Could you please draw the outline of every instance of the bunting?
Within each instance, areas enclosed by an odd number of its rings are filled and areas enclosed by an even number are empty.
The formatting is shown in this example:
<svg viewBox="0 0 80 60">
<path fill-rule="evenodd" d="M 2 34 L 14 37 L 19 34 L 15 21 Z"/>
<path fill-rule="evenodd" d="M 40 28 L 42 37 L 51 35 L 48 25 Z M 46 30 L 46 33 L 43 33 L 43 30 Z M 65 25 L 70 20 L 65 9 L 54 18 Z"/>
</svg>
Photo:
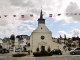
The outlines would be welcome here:
<svg viewBox="0 0 80 60">
<path fill-rule="evenodd" d="M 4 17 L 7 17 L 7 15 L 4 15 Z"/>
<path fill-rule="evenodd" d="M 65 14 L 68 15 L 68 13 Z"/>
<path fill-rule="evenodd" d="M 76 15 L 77 15 L 77 13 L 73 14 Z"/>
<path fill-rule="evenodd" d="M 52 14 L 49 14 L 49 17 L 52 17 Z"/>
<path fill-rule="evenodd" d="M 16 15 L 13 15 L 13 17 L 16 17 Z"/>
<path fill-rule="evenodd" d="M 73 13 L 69 14 L 72 15 L 73 15 Z"/>
<path fill-rule="evenodd" d="M 30 17 L 33 17 L 33 14 L 30 14 Z"/>
<path fill-rule="evenodd" d="M 60 14 L 56 15 L 58 16 L 62 15 Z"/>
<path fill-rule="evenodd" d="M 21 15 L 22 18 L 24 18 L 24 15 Z"/>
<path fill-rule="evenodd" d="M 65 13 L 65 15 L 71 15 L 69 16 L 73 15 L 76 16 L 80 16 L 80 13 Z M 59 14 L 49 14 L 49 16 L 50 18 L 54 16 L 54 15 L 61 16 L 60 12 Z M 34 15 L 32 14 L 28 15 L 31 17 L 34 17 Z M 25 16 L 26 15 L 21 15 L 21 18 L 24 18 Z M 6 15 L 2 15 L 5 17 L 9 16 L 5 14 Z M 16 15 L 12 15 L 14 17 L 18 17 Z M 1 19 L 3 17 L 1 16 L 0 16 Z M 43 16 L 45 14 L 40 15 Z"/>
</svg>

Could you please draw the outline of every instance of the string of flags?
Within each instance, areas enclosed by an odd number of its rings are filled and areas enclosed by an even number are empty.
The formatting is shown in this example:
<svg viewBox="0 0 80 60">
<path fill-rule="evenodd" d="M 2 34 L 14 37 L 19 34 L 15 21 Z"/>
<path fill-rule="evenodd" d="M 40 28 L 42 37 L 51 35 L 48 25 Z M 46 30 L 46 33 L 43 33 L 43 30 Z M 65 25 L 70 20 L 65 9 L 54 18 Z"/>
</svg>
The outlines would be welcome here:
<svg viewBox="0 0 80 60">
<path fill-rule="evenodd" d="M 80 15 L 80 13 L 65 13 L 65 15 Z M 53 15 L 60 16 L 63 14 L 49 14 L 49 17 L 53 17 Z M 25 15 L 21 15 L 21 18 L 25 18 Z M 34 15 L 32 14 L 30 14 L 30 17 L 34 17 Z M 8 17 L 8 15 L 3 15 L 4 17 Z M 13 17 L 17 17 L 17 15 L 13 15 Z M 0 16 L 1 19 L 3 17 L 1 16 Z M 42 16 L 44 15 L 43 13 Z"/>
</svg>

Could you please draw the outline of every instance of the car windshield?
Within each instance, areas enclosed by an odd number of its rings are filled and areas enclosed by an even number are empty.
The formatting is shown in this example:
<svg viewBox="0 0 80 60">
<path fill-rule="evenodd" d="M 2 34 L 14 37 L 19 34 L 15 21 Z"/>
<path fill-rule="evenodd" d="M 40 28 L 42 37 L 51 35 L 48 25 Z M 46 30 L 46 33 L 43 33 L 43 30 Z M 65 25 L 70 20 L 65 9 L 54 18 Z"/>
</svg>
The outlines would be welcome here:
<svg viewBox="0 0 80 60">
<path fill-rule="evenodd" d="M 52 51 L 60 51 L 60 49 L 55 49 Z"/>
</svg>

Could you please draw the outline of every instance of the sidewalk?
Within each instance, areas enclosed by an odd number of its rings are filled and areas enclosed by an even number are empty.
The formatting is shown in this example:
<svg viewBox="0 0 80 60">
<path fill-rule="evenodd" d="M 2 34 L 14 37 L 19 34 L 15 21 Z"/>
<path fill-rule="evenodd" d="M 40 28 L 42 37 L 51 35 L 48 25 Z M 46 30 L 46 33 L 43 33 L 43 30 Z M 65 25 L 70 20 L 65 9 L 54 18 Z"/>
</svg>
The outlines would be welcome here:
<svg viewBox="0 0 80 60">
<path fill-rule="evenodd" d="M 67 52 L 63 51 L 62 54 L 65 55 L 70 55 L 70 51 L 65 51 Z"/>
</svg>

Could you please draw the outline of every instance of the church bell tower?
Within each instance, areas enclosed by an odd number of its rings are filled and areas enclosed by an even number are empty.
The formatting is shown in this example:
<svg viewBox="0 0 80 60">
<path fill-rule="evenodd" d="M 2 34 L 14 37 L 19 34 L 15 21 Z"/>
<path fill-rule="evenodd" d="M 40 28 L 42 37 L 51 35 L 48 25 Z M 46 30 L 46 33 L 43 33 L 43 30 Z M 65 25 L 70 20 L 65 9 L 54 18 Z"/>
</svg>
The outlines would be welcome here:
<svg viewBox="0 0 80 60">
<path fill-rule="evenodd" d="M 41 24 L 45 24 L 45 19 L 43 19 L 43 15 L 42 10 L 41 8 L 40 18 L 38 20 L 38 25 Z"/>
</svg>

